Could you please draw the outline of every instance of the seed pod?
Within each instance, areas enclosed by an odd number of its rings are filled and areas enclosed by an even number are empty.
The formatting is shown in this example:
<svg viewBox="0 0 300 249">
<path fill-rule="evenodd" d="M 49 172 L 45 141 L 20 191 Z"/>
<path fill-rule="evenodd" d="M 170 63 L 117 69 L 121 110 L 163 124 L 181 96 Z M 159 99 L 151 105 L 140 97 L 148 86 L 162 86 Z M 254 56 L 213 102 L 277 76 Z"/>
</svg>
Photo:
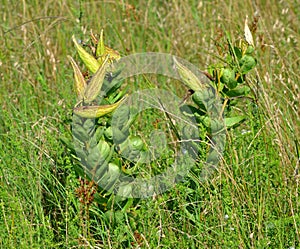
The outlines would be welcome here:
<svg viewBox="0 0 300 249">
<path fill-rule="evenodd" d="M 93 101 L 99 94 L 101 90 L 103 84 L 107 66 L 107 63 L 108 57 L 106 57 L 105 60 L 102 65 L 97 71 L 90 81 L 90 82 L 87 86 L 84 93 L 84 101 L 85 103 L 89 103 Z"/>
<path fill-rule="evenodd" d="M 250 45 L 254 46 L 254 43 L 252 35 L 248 25 L 248 16 L 246 16 L 244 28 L 244 34 L 246 42 Z"/>
<path fill-rule="evenodd" d="M 83 106 L 77 107 L 73 109 L 73 113 L 81 117 L 86 118 L 98 118 L 112 112 L 113 111 L 123 102 L 126 97 L 126 96 L 123 98 L 115 103 L 110 105 L 94 106 Z"/>
<path fill-rule="evenodd" d="M 106 46 L 105 47 L 105 54 L 109 55 L 109 60 L 110 58 L 109 62 L 112 63 L 115 59 L 116 61 L 120 59 L 121 57 L 118 51 L 115 50 Z"/>
<path fill-rule="evenodd" d="M 86 82 L 78 66 L 74 60 L 71 56 L 68 56 L 69 59 L 73 68 L 75 81 L 75 89 L 78 97 L 80 101 L 81 100 L 84 98 L 84 92 L 86 88 Z"/>
<path fill-rule="evenodd" d="M 103 30 L 102 28 L 100 35 L 100 39 L 98 40 L 96 52 L 96 56 L 97 58 L 104 55 L 105 51 L 105 49 L 103 37 Z"/>
<path fill-rule="evenodd" d="M 178 71 L 180 77 L 183 81 L 185 85 L 186 85 L 191 89 L 195 91 L 199 91 L 204 89 L 205 87 L 205 85 L 201 83 L 197 76 L 193 74 L 190 70 L 177 61 L 175 57 L 173 59 L 176 67 Z"/>
<path fill-rule="evenodd" d="M 74 35 L 73 34 L 72 39 L 75 45 L 75 47 L 80 57 L 88 69 L 89 70 L 93 73 L 95 73 L 98 69 L 100 66 L 99 62 L 90 54 L 80 46 L 76 40 Z"/>
<path fill-rule="evenodd" d="M 96 51 L 96 56 L 97 60 L 101 66 L 105 59 L 105 56 L 109 55 L 109 61 L 107 62 L 111 63 L 115 60 L 121 59 L 120 58 L 120 56 L 118 52 L 104 45 L 103 32 L 103 30 L 101 30 L 100 37 L 99 42 L 98 40 Z"/>
</svg>

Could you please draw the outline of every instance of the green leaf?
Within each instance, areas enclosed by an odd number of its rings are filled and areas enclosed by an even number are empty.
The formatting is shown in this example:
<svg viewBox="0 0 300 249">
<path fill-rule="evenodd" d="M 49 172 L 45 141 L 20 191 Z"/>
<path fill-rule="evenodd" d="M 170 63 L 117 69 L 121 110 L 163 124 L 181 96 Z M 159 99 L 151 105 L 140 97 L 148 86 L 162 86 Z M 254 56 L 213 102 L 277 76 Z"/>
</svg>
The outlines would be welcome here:
<svg viewBox="0 0 300 249">
<path fill-rule="evenodd" d="M 128 129 L 125 133 L 121 131 L 121 130 L 116 127 L 113 126 L 112 128 L 113 134 L 113 140 L 116 144 L 120 144 L 122 143 L 128 138 L 129 134 L 129 130 Z"/>
<path fill-rule="evenodd" d="M 89 119 L 85 120 L 85 121 L 83 125 L 83 127 L 87 132 L 89 134 L 90 134 L 94 131 L 95 127 L 95 124 L 94 119 Z"/>
<path fill-rule="evenodd" d="M 113 125 L 113 129 L 116 128 L 118 128 L 120 130 L 127 124 L 130 119 L 130 107 L 126 105 L 122 105 L 124 106 L 120 106 L 115 112 L 113 116 L 113 120 L 112 121 Z"/>
<path fill-rule="evenodd" d="M 113 134 L 112 127 L 110 126 L 105 130 L 104 135 L 107 140 L 112 141 L 113 138 Z"/>
<path fill-rule="evenodd" d="M 215 94 L 214 93 L 212 88 L 207 88 L 201 91 L 196 91 L 192 96 L 193 101 L 199 106 L 202 111 L 206 111 L 209 110 L 216 98 Z"/>
<path fill-rule="evenodd" d="M 93 147 L 97 146 L 98 143 L 101 139 L 104 133 L 105 129 L 105 127 L 101 126 L 99 127 L 98 127 L 92 136 L 89 142 L 90 149 L 91 148 L 95 148 Z"/>
<path fill-rule="evenodd" d="M 245 53 L 248 55 L 252 54 L 254 51 L 254 47 L 250 45 L 247 47 L 247 49 Z"/>
<path fill-rule="evenodd" d="M 234 70 L 227 68 L 226 67 L 223 71 L 223 73 L 221 77 L 221 82 L 222 82 L 230 89 L 232 89 L 236 87 L 237 85 L 237 81 L 235 79 L 235 74 Z"/>
<path fill-rule="evenodd" d="M 234 51 L 237 58 L 237 59 L 241 59 L 242 57 L 242 52 L 240 48 L 238 47 L 234 47 Z"/>
<path fill-rule="evenodd" d="M 117 196 L 118 194 L 118 196 L 127 197 L 131 196 L 132 190 L 132 185 L 131 185 L 127 183 L 128 184 L 123 184 L 123 187 L 122 184 L 119 188 Z"/>
<path fill-rule="evenodd" d="M 100 184 L 101 187 L 106 189 L 106 190 L 110 192 L 113 189 L 111 189 L 116 181 L 119 177 L 121 173 L 121 172 L 118 166 L 112 163 L 109 163 L 107 168 L 107 171 L 103 173 L 103 175 L 99 181 L 98 184 Z"/>
<path fill-rule="evenodd" d="M 131 136 L 129 139 L 130 147 L 134 150 L 142 151 L 141 150 L 143 149 L 144 145 L 143 140 L 139 137 L 141 136 Z"/>
<path fill-rule="evenodd" d="M 106 158 L 109 156 L 110 152 L 110 146 L 104 141 L 100 140 L 97 146 L 89 150 L 89 153 L 87 157 L 87 162 L 89 169 L 96 169 L 99 165 L 100 167 L 106 162 Z"/>
<path fill-rule="evenodd" d="M 81 141 L 88 141 L 89 139 L 89 135 L 87 131 L 84 127 L 79 124 L 73 124 L 72 128 L 72 132 L 73 136 L 74 136 Z"/>
<path fill-rule="evenodd" d="M 74 145 L 73 142 L 64 136 L 60 136 L 59 138 L 63 144 L 67 146 L 67 148 L 69 148 L 73 153 L 74 149 Z"/>
<path fill-rule="evenodd" d="M 226 92 L 226 95 L 230 97 L 247 96 L 251 90 L 248 86 L 242 85 L 239 86 Z"/>
<path fill-rule="evenodd" d="M 255 58 L 250 55 L 247 54 L 243 56 L 239 61 L 240 66 L 241 70 L 241 73 L 244 74 L 248 73 L 251 70 L 256 66 L 257 62 Z"/>
<path fill-rule="evenodd" d="M 233 117 L 225 118 L 225 124 L 226 128 L 230 128 L 235 127 L 241 124 L 246 118 L 246 116 L 237 116 Z"/>
</svg>

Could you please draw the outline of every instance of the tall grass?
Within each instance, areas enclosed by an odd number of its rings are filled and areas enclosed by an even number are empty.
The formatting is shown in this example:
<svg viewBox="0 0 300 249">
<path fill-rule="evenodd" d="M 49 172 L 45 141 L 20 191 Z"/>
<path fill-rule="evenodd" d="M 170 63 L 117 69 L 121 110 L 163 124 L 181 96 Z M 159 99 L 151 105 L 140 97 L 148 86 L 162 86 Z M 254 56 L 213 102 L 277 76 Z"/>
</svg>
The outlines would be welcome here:
<svg viewBox="0 0 300 249">
<path fill-rule="evenodd" d="M 0 167 L 0 244 L 2 248 L 74 248 L 88 246 L 98 248 L 190 248 L 295 248 L 300 247 L 299 154 L 300 121 L 299 102 L 299 70 L 300 7 L 297 1 L 259 1 L 255 4 L 251 1 L 131 1 L 48 1 L 42 4 L 36 1 L 3 2 L 1 6 L 0 73 L 0 118 Z M 254 36 L 259 64 L 255 73 L 249 76 L 249 81 L 257 96 L 256 104 L 245 101 L 236 111 L 247 114 L 248 119 L 241 127 L 228 131 L 226 152 L 218 170 L 209 182 L 201 182 L 197 176 L 197 169 L 193 170 L 187 180 L 174 189 L 151 200 L 143 200 L 132 206 L 127 212 L 103 213 L 96 203 L 91 206 L 87 218 L 81 213 L 82 207 L 75 192 L 79 185 L 72 159 L 60 141 L 60 136 L 70 136 L 71 109 L 75 102 L 71 67 L 66 59 L 67 55 L 76 56 L 70 39 L 73 33 L 79 39 L 85 40 L 90 30 L 97 32 L 104 28 L 106 42 L 124 56 L 131 53 L 149 51 L 170 53 L 185 58 L 204 70 L 211 64 L 219 62 L 218 44 L 222 45 L 226 39 L 225 30 L 236 40 L 243 36 L 243 26 L 246 15 L 252 20 L 257 9 L 260 16 L 256 32 Z M 183 94 L 186 90 L 183 86 L 177 84 L 169 87 Z"/>
</svg>

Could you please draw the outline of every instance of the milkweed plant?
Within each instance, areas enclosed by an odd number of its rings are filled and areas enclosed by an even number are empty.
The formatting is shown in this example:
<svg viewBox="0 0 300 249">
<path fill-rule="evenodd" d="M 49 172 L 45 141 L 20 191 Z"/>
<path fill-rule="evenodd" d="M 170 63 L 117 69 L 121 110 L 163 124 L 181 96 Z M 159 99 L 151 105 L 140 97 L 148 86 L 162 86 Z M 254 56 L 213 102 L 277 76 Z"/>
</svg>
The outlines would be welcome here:
<svg viewBox="0 0 300 249">
<path fill-rule="evenodd" d="M 122 106 L 127 97 L 126 82 L 115 80 L 122 69 L 114 69 L 114 63 L 121 58 L 119 53 L 104 44 L 103 29 L 98 37 L 91 32 L 89 43 L 84 45 L 78 42 L 73 35 L 72 40 L 76 50 L 85 67 L 84 72 L 72 57 L 68 57 L 74 72 L 74 87 L 76 94 L 77 102 L 73 109 L 73 118 L 72 127 L 73 141 L 63 140 L 71 152 L 76 161 L 76 170 L 81 177 L 92 181 L 96 181 L 93 176 L 101 177 L 102 186 L 105 185 L 105 190 L 99 187 L 98 191 L 93 191 L 93 201 L 96 201 L 103 210 L 109 210 L 115 201 L 123 204 L 122 208 L 126 208 L 132 204 L 132 200 L 119 197 L 111 191 L 121 173 L 127 174 L 124 164 L 125 160 L 120 153 L 120 147 L 124 150 L 129 149 L 132 156 L 145 153 L 147 149 L 141 136 L 129 134 L 125 126 L 130 126 L 137 117 L 130 115 L 130 111 L 125 108 L 122 112 L 118 112 L 118 118 L 122 124 L 117 130 L 112 129 L 111 122 L 113 112 Z M 209 66 L 205 74 L 209 80 L 209 88 L 216 95 L 220 97 L 222 104 L 219 115 L 223 116 L 226 129 L 237 127 L 247 118 L 243 115 L 237 115 L 226 111 L 243 97 L 254 98 L 253 93 L 247 79 L 247 75 L 257 64 L 254 54 L 255 50 L 252 35 L 246 20 L 243 38 L 233 43 L 229 35 L 227 35 L 227 50 L 222 51 L 221 63 Z M 203 90 L 203 86 L 195 74 L 174 58 L 174 65 L 184 85 L 188 88 L 192 100 L 189 105 L 201 129 L 202 139 L 206 136 L 209 145 L 211 122 L 207 103 L 203 103 L 208 91 Z M 114 145 L 113 132 L 118 133 L 116 137 L 119 141 L 119 146 Z M 128 162 L 134 166 L 135 162 Z M 131 192 L 131 188 L 125 191 Z"/>
</svg>

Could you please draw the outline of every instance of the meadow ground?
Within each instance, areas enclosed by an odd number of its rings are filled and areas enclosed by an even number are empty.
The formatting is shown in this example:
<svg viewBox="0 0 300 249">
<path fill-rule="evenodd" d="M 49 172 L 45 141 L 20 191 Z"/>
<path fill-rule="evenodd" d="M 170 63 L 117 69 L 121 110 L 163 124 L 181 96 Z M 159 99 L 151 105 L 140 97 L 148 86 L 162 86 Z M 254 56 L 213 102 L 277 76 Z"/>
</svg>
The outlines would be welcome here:
<svg viewBox="0 0 300 249">
<path fill-rule="evenodd" d="M 1 5 L 0 44 L 0 170 L 0 244 L 2 248 L 230 248 L 300 248 L 299 150 L 300 124 L 299 102 L 300 98 L 299 77 L 300 4 L 296 1 L 238 1 L 129 1 L 50 1 L 3 1 Z M 190 174 L 187 181 L 177 184 L 175 188 L 155 198 L 136 201 L 124 212 L 104 213 L 96 202 L 91 204 L 86 213 L 76 193 L 80 183 L 70 153 L 60 139 L 63 135 L 69 138 L 72 112 L 76 100 L 73 87 L 73 72 L 66 55 L 77 55 L 71 40 L 72 34 L 85 41 L 91 29 L 96 33 L 104 29 L 106 44 L 119 51 L 122 56 L 139 52 L 163 52 L 182 57 L 205 71 L 209 65 L 219 63 L 219 49 L 225 49 L 215 44 L 224 44 L 226 31 L 235 39 L 243 37 L 244 21 L 247 14 L 251 23 L 257 10 L 260 14 L 254 39 L 258 64 L 254 72 L 249 75 L 249 81 L 257 99 L 255 103 L 243 100 L 237 111 L 248 117 L 242 125 L 227 132 L 227 145 L 218 171 L 206 182 L 199 181 L 196 168 Z M 181 85 L 174 84 L 170 88 L 182 93 L 188 90 Z"/>
</svg>

